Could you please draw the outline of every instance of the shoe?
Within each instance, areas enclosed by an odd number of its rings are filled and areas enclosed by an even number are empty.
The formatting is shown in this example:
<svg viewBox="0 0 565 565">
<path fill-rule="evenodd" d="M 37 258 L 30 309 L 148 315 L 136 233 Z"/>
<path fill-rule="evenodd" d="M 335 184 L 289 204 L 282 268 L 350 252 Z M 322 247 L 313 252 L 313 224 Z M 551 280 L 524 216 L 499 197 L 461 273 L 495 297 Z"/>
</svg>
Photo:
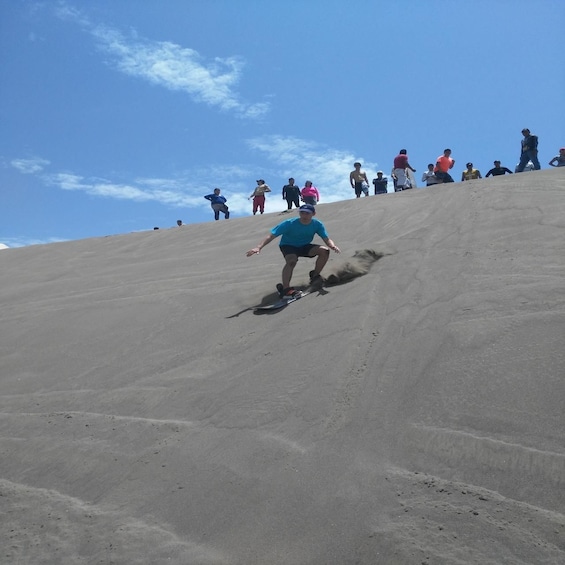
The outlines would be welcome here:
<svg viewBox="0 0 565 565">
<path fill-rule="evenodd" d="M 310 284 L 316 283 L 322 281 L 322 276 L 314 270 L 313 270 L 309 272 L 310 282 Z"/>
<path fill-rule="evenodd" d="M 292 287 L 287 287 L 289 288 L 283 289 L 281 298 L 284 300 L 290 299 L 295 297 L 301 293 L 297 290 Z"/>
<path fill-rule="evenodd" d="M 282 299 L 284 295 L 284 288 L 282 284 L 280 283 L 279 282 L 276 286 L 276 288 L 280 298 Z"/>
</svg>

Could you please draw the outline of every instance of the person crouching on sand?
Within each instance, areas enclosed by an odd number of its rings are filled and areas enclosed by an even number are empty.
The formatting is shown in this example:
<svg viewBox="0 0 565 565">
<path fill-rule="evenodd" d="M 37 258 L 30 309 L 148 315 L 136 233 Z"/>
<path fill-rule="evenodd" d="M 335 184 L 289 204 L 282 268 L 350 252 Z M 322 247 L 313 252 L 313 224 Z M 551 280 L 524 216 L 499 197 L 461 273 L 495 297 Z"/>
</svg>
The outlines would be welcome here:
<svg viewBox="0 0 565 565">
<path fill-rule="evenodd" d="M 289 285 L 299 257 L 316 258 L 314 270 L 310 271 L 310 284 L 315 284 L 323 280 L 320 273 L 329 259 L 330 249 L 339 254 L 340 250 L 329 237 L 322 222 L 314 218 L 315 212 L 314 206 L 310 204 L 303 204 L 299 209 L 299 217 L 286 220 L 274 227 L 268 236 L 261 241 L 258 246 L 246 252 L 247 257 L 260 253 L 261 249 L 277 237 L 281 236 L 280 249 L 286 261 L 282 271 L 282 284 L 277 284 L 277 289 L 281 298 L 290 298 L 299 292 Z M 320 236 L 326 246 L 311 243 L 316 234 Z"/>
</svg>

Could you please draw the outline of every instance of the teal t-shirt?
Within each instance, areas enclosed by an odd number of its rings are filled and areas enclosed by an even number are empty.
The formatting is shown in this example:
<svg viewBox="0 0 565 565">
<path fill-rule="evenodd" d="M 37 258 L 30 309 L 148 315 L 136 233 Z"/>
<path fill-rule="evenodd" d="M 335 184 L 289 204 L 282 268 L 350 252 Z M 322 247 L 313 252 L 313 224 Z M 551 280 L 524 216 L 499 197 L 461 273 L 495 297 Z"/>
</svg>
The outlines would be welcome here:
<svg viewBox="0 0 565 565">
<path fill-rule="evenodd" d="M 322 239 L 329 238 L 323 223 L 315 218 L 307 225 L 301 223 L 299 218 L 295 218 L 286 220 L 274 227 L 270 232 L 275 236 L 282 236 L 279 246 L 288 245 L 296 247 L 301 247 L 311 243 L 317 233 Z"/>
</svg>

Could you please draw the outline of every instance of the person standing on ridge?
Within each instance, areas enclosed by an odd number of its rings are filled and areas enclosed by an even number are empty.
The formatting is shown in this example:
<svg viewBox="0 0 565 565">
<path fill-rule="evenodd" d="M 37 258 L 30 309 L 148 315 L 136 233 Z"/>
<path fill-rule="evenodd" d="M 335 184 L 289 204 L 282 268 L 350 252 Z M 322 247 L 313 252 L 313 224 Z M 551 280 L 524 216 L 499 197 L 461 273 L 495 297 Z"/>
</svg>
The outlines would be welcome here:
<svg viewBox="0 0 565 565">
<path fill-rule="evenodd" d="M 498 176 L 508 174 L 513 174 L 512 171 L 505 167 L 501 167 L 501 161 L 495 159 L 494 163 L 494 167 L 492 168 L 486 173 L 485 178 L 491 176 Z"/>
<path fill-rule="evenodd" d="M 362 166 L 360 162 L 354 162 L 354 170 L 350 172 L 349 178 L 351 186 L 355 191 L 356 198 L 360 198 L 361 193 L 365 193 L 365 196 L 368 196 L 368 191 L 369 185 L 366 173 L 360 170 Z"/>
<path fill-rule="evenodd" d="M 248 199 L 253 198 L 253 215 L 257 215 L 256 214 L 259 209 L 261 215 L 264 213 L 265 201 L 265 192 L 271 192 L 271 188 L 267 185 L 263 179 L 256 180 L 258 186 L 254 190 L 254 192 L 250 195 Z"/>
<path fill-rule="evenodd" d="M 314 206 L 319 202 L 320 196 L 317 188 L 313 185 L 312 181 L 307 180 L 305 183 L 305 187 L 301 190 L 301 198 L 304 203 Z"/>
<path fill-rule="evenodd" d="M 398 155 L 394 158 L 393 167 L 393 172 L 397 179 L 395 191 L 398 192 L 412 187 L 407 176 L 406 170 L 409 169 L 413 172 L 417 172 L 409 163 L 406 149 L 401 149 Z"/>
<path fill-rule="evenodd" d="M 523 172 L 529 160 L 532 162 L 535 170 L 540 170 L 541 167 L 538 158 L 538 138 L 536 135 L 532 135 L 528 128 L 524 128 L 522 131 L 523 139 L 521 142 L 521 154 L 519 163 L 516 169 L 516 173 Z"/>
<path fill-rule="evenodd" d="M 219 188 L 215 188 L 212 194 L 203 197 L 211 202 L 211 206 L 214 211 L 214 216 L 215 220 L 219 220 L 219 216 L 220 212 L 224 213 L 225 219 L 229 219 L 230 216 L 228 206 L 226 205 L 227 199 L 223 196 L 221 196 Z"/>
<path fill-rule="evenodd" d="M 373 182 L 374 188 L 374 195 L 383 194 L 388 194 L 388 179 L 385 177 L 383 177 L 383 171 L 377 171 L 377 178 L 373 179 L 372 184 Z"/>
<path fill-rule="evenodd" d="M 557 167 L 561 167 L 565 166 L 565 147 L 559 149 L 559 154 L 554 157 L 549 163 L 550 166 Z"/>
<path fill-rule="evenodd" d="M 299 257 L 316 258 L 314 270 L 310 271 L 310 285 L 323 281 L 320 273 L 329 259 L 330 249 L 339 254 L 340 250 L 329 237 L 323 223 L 313 217 L 316 213 L 314 205 L 304 203 L 299 209 L 299 217 L 286 220 L 274 227 L 268 236 L 263 239 L 258 246 L 246 252 L 247 257 L 260 253 L 261 249 L 281 235 L 280 249 L 286 261 L 282 271 L 282 284 L 277 284 L 277 289 L 281 298 L 293 298 L 299 291 L 290 286 L 291 278 Z M 311 243 L 316 233 L 323 240 L 326 246 Z"/>
<path fill-rule="evenodd" d="M 298 209 L 300 205 L 300 190 L 298 186 L 294 184 L 296 180 L 292 177 L 288 179 L 288 184 L 283 186 L 282 192 L 282 196 L 287 202 L 288 210 L 291 210 L 293 204 Z"/>
<path fill-rule="evenodd" d="M 434 170 L 435 175 L 441 182 L 446 183 L 455 182 L 449 173 L 449 170 L 453 168 L 455 161 L 451 156 L 451 149 L 447 148 L 442 155 L 437 158 L 436 163 Z"/>
<path fill-rule="evenodd" d="M 442 181 L 439 181 L 435 175 L 434 171 L 434 167 L 433 163 L 429 163 L 427 167 L 427 171 L 424 172 L 422 176 L 422 182 L 425 182 L 428 187 L 439 183 Z"/>
<path fill-rule="evenodd" d="M 480 179 L 482 178 L 481 174 L 479 170 L 473 168 L 473 163 L 469 162 L 466 164 L 466 168 L 467 167 L 465 171 L 463 171 L 461 181 L 467 181 L 476 179 Z"/>
</svg>

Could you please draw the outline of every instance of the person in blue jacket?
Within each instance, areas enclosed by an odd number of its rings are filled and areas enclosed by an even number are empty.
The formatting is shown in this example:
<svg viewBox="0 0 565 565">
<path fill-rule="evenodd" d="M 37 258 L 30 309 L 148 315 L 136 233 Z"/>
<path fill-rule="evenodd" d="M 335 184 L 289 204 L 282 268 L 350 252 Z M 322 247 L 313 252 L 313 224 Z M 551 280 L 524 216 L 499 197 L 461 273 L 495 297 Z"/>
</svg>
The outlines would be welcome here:
<svg viewBox="0 0 565 565">
<path fill-rule="evenodd" d="M 225 219 L 229 219 L 229 210 L 226 204 L 227 200 L 224 196 L 221 196 L 219 188 L 215 188 L 212 194 L 209 194 L 203 197 L 211 202 L 211 206 L 214 211 L 214 216 L 215 220 L 219 220 L 220 212 L 224 213 Z"/>
</svg>

